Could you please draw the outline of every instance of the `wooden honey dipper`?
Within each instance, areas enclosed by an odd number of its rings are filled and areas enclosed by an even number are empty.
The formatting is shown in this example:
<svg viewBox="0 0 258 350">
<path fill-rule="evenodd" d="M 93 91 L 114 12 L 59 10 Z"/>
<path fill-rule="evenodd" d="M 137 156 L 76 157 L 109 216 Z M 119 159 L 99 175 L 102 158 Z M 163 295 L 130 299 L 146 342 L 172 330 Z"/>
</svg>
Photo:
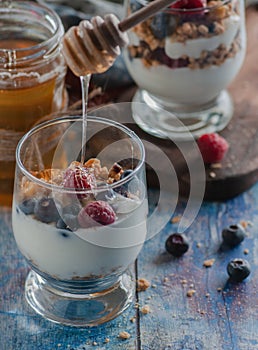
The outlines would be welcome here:
<svg viewBox="0 0 258 350">
<path fill-rule="evenodd" d="M 78 26 L 71 27 L 64 36 L 63 41 L 63 51 L 66 62 L 69 67 L 76 76 L 84 76 L 89 74 L 105 72 L 113 63 L 116 58 L 121 52 L 120 48 L 126 46 L 129 41 L 126 31 L 140 23 L 159 11 L 163 9 L 173 2 L 172 0 L 156 0 L 137 11 L 121 21 L 113 14 L 109 14 L 103 17 L 98 16 L 94 17 L 90 20 L 84 20 L 80 22 Z"/>
</svg>

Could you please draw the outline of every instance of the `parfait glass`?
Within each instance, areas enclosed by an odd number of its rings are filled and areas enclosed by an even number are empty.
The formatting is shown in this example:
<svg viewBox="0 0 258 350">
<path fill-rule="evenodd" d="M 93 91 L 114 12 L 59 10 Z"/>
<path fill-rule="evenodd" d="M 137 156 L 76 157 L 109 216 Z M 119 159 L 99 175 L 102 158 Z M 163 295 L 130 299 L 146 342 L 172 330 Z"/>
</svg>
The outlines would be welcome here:
<svg viewBox="0 0 258 350">
<path fill-rule="evenodd" d="M 145 156 L 143 144 L 133 131 L 118 123 L 110 121 L 104 118 L 88 117 L 85 137 L 82 143 L 82 128 L 85 122 L 81 117 L 69 115 L 39 124 L 25 134 L 18 144 L 16 154 L 17 165 L 16 167 L 12 214 L 13 230 L 18 247 L 28 263 L 30 270 L 25 283 L 25 294 L 27 302 L 37 313 L 50 320 L 62 324 L 81 327 L 98 325 L 112 319 L 122 313 L 129 305 L 134 294 L 134 282 L 130 269 L 142 247 L 146 237 L 146 220 L 148 208 L 146 195 Z"/>
<path fill-rule="evenodd" d="M 223 0 L 219 1 L 209 0 L 175 0 L 169 7 L 133 28 L 129 33 L 130 42 L 124 56 L 128 70 L 139 88 L 133 98 L 133 102 L 141 102 L 132 104 L 133 118 L 139 126 L 147 132 L 161 138 L 169 138 L 180 140 L 187 140 L 190 132 L 195 138 L 206 132 L 214 132 L 222 130 L 229 122 L 233 115 L 234 104 L 227 88 L 237 75 L 243 63 L 246 49 L 245 8 L 243 0 Z M 149 0 L 125 0 L 127 14 L 134 12 L 144 6 L 148 5 Z"/>
</svg>

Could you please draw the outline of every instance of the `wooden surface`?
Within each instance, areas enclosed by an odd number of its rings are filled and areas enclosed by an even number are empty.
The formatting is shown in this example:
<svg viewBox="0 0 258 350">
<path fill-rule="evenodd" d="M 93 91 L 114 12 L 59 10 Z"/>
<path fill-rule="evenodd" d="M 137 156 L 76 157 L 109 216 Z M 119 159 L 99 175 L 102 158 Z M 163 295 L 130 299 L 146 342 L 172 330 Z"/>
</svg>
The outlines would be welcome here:
<svg viewBox="0 0 258 350">
<path fill-rule="evenodd" d="M 1 350 L 83 350 L 87 349 L 142 350 L 258 350 L 258 344 L 258 282 L 258 238 L 257 234 L 258 220 L 258 184 L 244 194 L 224 203 L 204 203 L 195 221 L 186 232 L 190 242 L 190 250 L 182 258 L 172 258 L 164 249 L 165 241 L 169 234 L 177 230 L 178 223 L 168 222 L 158 235 L 145 243 L 134 268 L 135 280 L 139 277 L 147 278 L 151 283 L 151 288 L 137 294 L 131 307 L 115 320 L 102 326 L 86 329 L 77 329 L 65 327 L 50 323 L 34 313 L 25 303 L 23 291 L 27 268 L 24 260 L 17 248 L 12 234 L 10 210 L 1 208 L 0 217 L 0 318 Z M 248 227 L 248 236 L 240 246 L 228 251 L 221 251 L 221 230 L 228 225 L 236 223 L 242 220 L 250 221 L 254 225 Z M 226 269 L 227 262 L 234 257 L 247 259 L 251 265 L 251 275 L 243 282 L 235 285 L 229 284 Z M 160 219 L 171 209 L 171 193 L 159 207 Z M 127 331 L 132 336 L 127 340 L 118 339 L 118 334 L 122 331 Z M 143 315 L 140 310 L 143 305 L 150 305 L 151 313 Z M 209 268 L 203 266 L 204 260 L 214 258 L 214 265 Z M 151 191 L 149 198 L 152 208 L 156 203 L 155 191 Z M 180 203 L 175 215 L 182 215 L 184 207 L 184 203 Z M 190 288 L 196 291 L 192 297 L 187 297 L 187 292 Z M 244 249 L 248 249 L 249 253 L 245 256 Z M 135 323 L 129 320 L 135 317 Z M 105 343 L 107 337 L 110 341 Z"/>
</svg>

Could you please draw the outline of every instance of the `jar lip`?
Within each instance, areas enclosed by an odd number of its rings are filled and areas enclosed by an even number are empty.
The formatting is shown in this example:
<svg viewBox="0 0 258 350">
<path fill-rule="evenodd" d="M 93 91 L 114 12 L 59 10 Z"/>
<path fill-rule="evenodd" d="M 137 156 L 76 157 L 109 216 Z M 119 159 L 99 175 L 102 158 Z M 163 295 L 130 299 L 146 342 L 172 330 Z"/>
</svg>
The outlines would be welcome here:
<svg viewBox="0 0 258 350">
<path fill-rule="evenodd" d="M 45 5 L 36 3 L 30 1 L 24 0 L 26 1 L 12 1 L 8 7 L 0 6 L 0 13 L 8 13 L 12 11 L 16 11 L 20 14 L 21 13 L 17 11 L 23 10 L 23 13 L 27 13 L 32 16 L 37 17 L 35 16 L 45 17 L 46 20 L 51 29 L 52 35 L 48 38 L 34 45 L 26 47 L 14 48 L 16 49 L 8 48 L 0 48 L 0 53 L 14 52 L 23 54 L 22 57 L 22 61 L 25 57 L 27 52 L 35 51 L 38 52 L 37 56 L 39 57 L 39 52 L 46 51 L 44 49 L 45 47 L 51 49 L 55 46 L 57 46 L 64 33 L 64 28 L 61 20 L 57 13 L 49 7 Z M 42 27 L 45 25 L 41 23 Z"/>
</svg>

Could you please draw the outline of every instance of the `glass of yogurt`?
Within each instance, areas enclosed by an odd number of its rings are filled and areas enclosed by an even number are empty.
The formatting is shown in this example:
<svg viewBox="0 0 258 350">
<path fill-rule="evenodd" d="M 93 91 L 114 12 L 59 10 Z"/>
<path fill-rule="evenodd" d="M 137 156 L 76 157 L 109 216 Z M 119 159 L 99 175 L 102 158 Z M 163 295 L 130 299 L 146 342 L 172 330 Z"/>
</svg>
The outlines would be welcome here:
<svg viewBox="0 0 258 350">
<path fill-rule="evenodd" d="M 134 27 L 129 33 L 130 43 L 125 52 L 125 60 L 129 72 L 139 88 L 133 98 L 136 103 L 132 105 L 134 119 L 140 127 L 149 133 L 161 138 L 186 139 L 190 131 L 196 138 L 204 133 L 222 130 L 229 122 L 233 114 L 233 102 L 227 90 L 228 85 L 232 82 L 238 73 L 243 63 L 246 49 L 245 8 L 243 0 L 175 0 L 169 7 Z M 128 15 L 142 7 L 148 5 L 149 1 L 145 0 L 124 0 Z"/>
<path fill-rule="evenodd" d="M 95 326 L 114 318 L 125 310 L 131 302 L 134 291 L 134 282 L 130 270 L 146 238 L 146 220 L 148 209 L 146 191 L 145 166 L 145 154 L 143 144 L 133 131 L 118 123 L 103 118 L 89 117 L 85 121 L 80 117 L 65 116 L 40 124 L 31 130 L 22 138 L 17 147 L 16 156 L 17 164 L 16 168 L 12 215 L 14 235 L 18 246 L 31 268 L 25 283 L 25 294 L 27 301 L 35 311 L 48 319 L 58 323 L 75 326 Z"/>
</svg>

